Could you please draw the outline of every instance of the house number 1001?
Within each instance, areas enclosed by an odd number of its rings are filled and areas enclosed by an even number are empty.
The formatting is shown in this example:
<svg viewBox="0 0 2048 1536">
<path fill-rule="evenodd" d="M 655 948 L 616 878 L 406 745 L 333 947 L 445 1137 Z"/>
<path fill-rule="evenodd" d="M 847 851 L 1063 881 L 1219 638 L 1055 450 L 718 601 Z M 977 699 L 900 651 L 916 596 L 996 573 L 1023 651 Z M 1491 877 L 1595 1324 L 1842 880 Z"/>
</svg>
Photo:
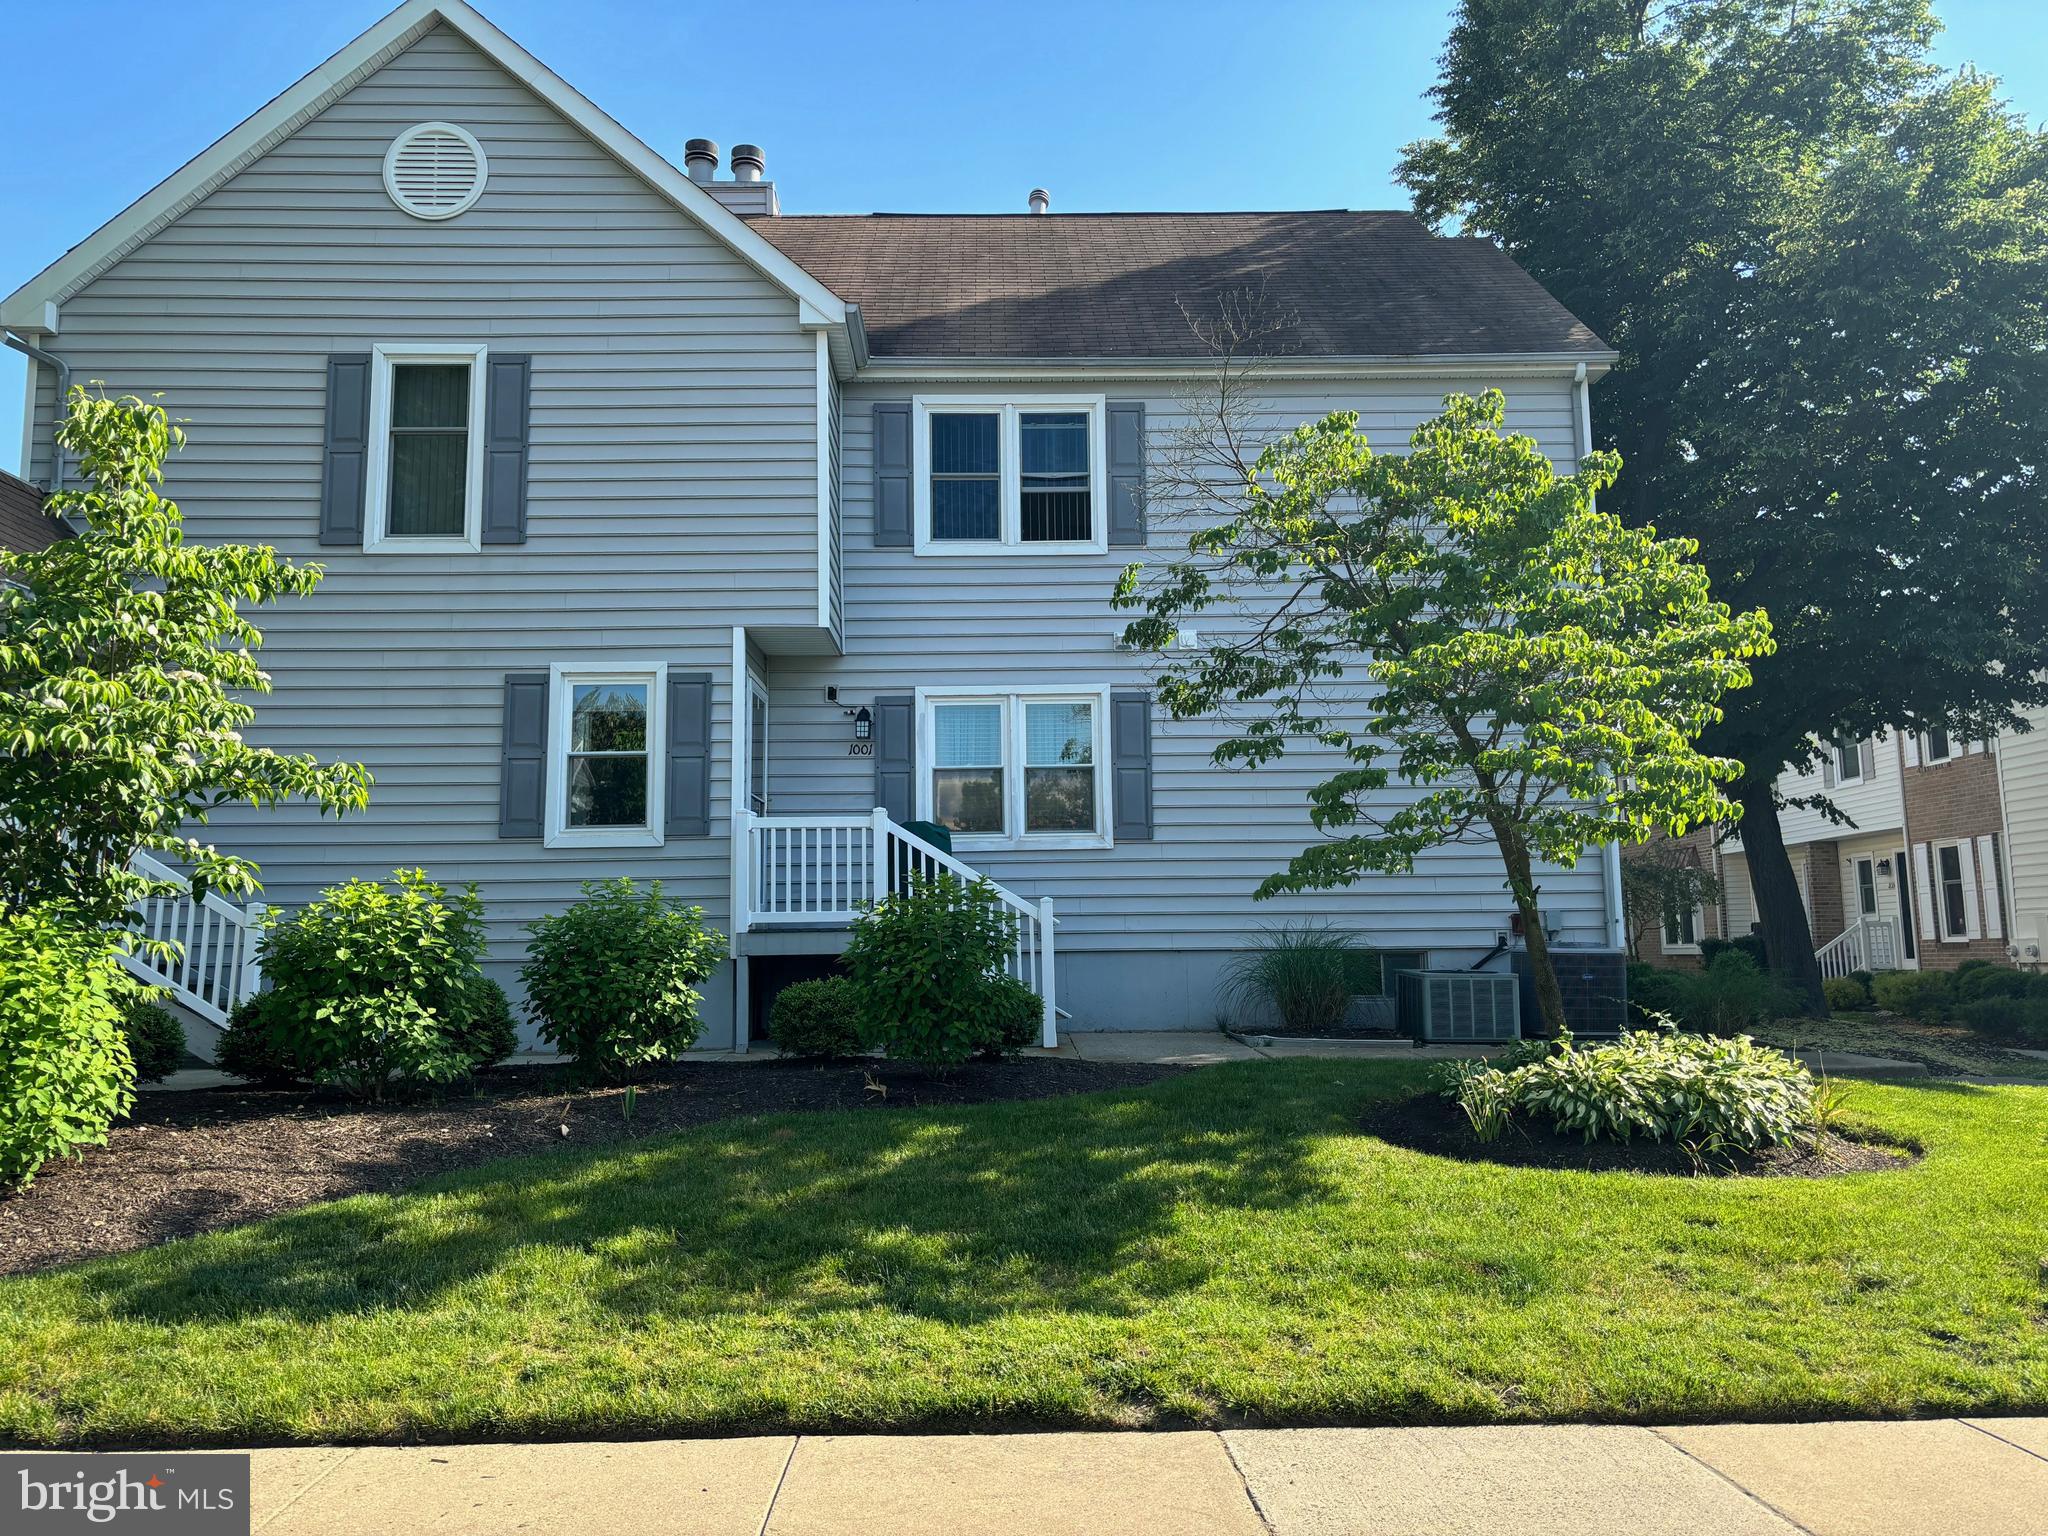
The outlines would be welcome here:
<svg viewBox="0 0 2048 1536">
<path fill-rule="evenodd" d="M 848 752 L 849 757 L 871 757 L 873 750 L 873 742 L 854 742 L 849 745 Z"/>
</svg>

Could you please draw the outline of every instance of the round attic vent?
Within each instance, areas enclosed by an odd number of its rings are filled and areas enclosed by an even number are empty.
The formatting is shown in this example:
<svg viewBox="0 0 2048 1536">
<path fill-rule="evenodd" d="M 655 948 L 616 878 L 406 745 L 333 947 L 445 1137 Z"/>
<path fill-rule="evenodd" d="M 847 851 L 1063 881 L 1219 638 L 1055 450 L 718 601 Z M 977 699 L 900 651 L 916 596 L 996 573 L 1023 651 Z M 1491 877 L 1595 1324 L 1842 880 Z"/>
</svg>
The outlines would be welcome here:
<svg viewBox="0 0 2048 1536">
<path fill-rule="evenodd" d="M 428 122 L 406 130 L 393 141 L 384 160 L 383 177 L 388 194 L 401 209 L 415 217 L 428 220 L 450 219 L 471 207 L 484 190 L 489 168 L 479 141 L 465 129 L 447 122 Z"/>
</svg>

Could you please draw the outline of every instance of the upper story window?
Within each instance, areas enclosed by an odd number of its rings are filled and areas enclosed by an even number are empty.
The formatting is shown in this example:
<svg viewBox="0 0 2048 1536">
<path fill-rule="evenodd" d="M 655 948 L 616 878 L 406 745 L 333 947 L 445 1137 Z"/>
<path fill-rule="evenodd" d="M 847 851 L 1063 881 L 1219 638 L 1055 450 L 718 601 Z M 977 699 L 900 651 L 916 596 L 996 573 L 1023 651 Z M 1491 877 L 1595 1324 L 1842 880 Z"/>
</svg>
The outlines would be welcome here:
<svg viewBox="0 0 2048 1536">
<path fill-rule="evenodd" d="M 484 429 L 484 347 L 451 347 L 444 344 L 380 344 L 372 350 L 365 546 L 389 551 L 454 552 L 480 548 Z"/>
<path fill-rule="evenodd" d="M 1954 750 L 1950 736 L 1946 730 L 1937 727 L 1929 729 L 1925 734 L 1925 750 L 1923 761 L 1929 764 L 1936 764 L 1947 761 L 1958 754 Z"/>
<path fill-rule="evenodd" d="M 1834 743 L 1832 749 L 1835 760 L 1836 784 L 1844 786 L 1857 784 L 1863 782 L 1863 773 L 1860 741 L 1855 739 L 1840 739 Z"/>
<path fill-rule="evenodd" d="M 921 696 L 920 734 L 927 750 L 919 755 L 931 765 L 919 787 L 920 815 L 949 828 L 958 848 L 1107 846 L 1107 702 L 1102 692 L 1032 691 L 999 693 L 941 692 Z"/>
<path fill-rule="evenodd" d="M 953 554 L 1028 549 L 1043 553 L 1096 553 L 1107 549 L 1103 467 L 1105 460 L 1103 398 L 1095 397 L 1018 401 L 971 397 L 926 397 L 914 401 L 915 550 L 921 554 Z"/>
<path fill-rule="evenodd" d="M 599 672 L 558 669 L 550 691 L 556 712 L 550 723 L 547 783 L 551 786 L 547 838 L 551 846 L 657 845 L 662 841 L 663 755 L 655 747 L 663 738 L 662 672 L 658 668 L 642 671 Z"/>
</svg>

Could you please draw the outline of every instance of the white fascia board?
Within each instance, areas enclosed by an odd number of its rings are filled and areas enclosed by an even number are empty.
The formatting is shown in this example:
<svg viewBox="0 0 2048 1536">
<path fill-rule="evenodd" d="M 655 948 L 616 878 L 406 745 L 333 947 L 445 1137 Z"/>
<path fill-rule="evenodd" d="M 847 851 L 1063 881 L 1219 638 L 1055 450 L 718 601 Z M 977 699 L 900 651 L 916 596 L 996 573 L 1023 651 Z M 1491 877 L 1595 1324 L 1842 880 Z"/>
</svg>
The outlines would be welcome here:
<svg viewBox="0 0 2048 1536">
<path fill-rule="evenodd" d="M 55 307 L 332 104 L 440 22 L 449 25 L 763 275 L 804 306 L 819 326 L 844 325 L 847 305 L 687 177 L 462 0 L 407 0 L 0 303 L 0 324 L 23 331 L 53 331 Z"/>
<path fill-rule="evenodd" d="M 1340 379 L 1386 377 L 1538 377 L 1572 379 L 1582 365 L 1591 379 L 1603 375 L 1619 357 L 1612 351 L 1600 353 L 1542 354 L 1527 353 L 1392 357 L 1299 357 L 1245 360 L 1244 366 L 1255 377 L 1294 379 Z M 927 380 L 951 382 L 1009 382 L 1054 379 L 1065 381 L 1213 377 L 1220 363 L 1212 358 L 1107 359 L 1103 358 L 1012 359 L 908 358 L 871 358 L 857 370 L 860 380 Z"/>
</svg>

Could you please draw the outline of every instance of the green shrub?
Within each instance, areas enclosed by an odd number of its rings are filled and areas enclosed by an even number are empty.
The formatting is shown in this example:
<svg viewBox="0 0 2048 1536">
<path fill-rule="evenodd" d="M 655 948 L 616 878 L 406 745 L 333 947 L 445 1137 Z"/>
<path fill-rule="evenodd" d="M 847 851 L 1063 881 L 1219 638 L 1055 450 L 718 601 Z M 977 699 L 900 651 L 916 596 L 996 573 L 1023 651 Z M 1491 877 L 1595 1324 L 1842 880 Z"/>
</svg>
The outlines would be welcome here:
<svg viewBox="0 0 2048 1536">
<path fill-rule="evenodd" d="M 2048 1044 L 2048 998 L 1993 996 L 1958 1004 L 1954 1009 L 1955 1020 L 1972 1030 L 2002 1043 L 2031 1047 Z"/>
<path fill-rule="evenodd" d="M 1994 998 L 2021 998 L 2027 995 L 2029 978 L 2015 967 L 1977 959 L 1964 961 L 1953 974 L 1953 997 L 1957 1003 L 1965 1003 Z"/>
<path fill-rule="evenodd" d="M 912 873 L 903 891 L 888 896 L 857 917 L 843 961 L 853 993 L 862 1043 L 890 1056 L 930 1065 L 952 1065 L 1001 1047 L 1005 1013 L 1003 967 L 1016 938 L 1012 919 L 991 884 L 979 879 L 968 885 L 944 872 L 933 879 Z"/>
<path fill-rule="evenodd" d="M 1361 962 L 1371 954 L 1354 935 L 1325 924 L 1307 923 L 1263 929 L 1252 948 L 1235 955 L 1223 970 L 1220 998 L 1244 1021 L 1270 1006 L 1284 1028 L 1297 1033 L 1325 1033 L 1342 1024 L 1365 973 Z"/>
<path fill-rule="evenodd" d="M 244 1053 L 240 1041 L 230 1052 L 238 1061 L 339 1088 L 355 1097 L 376 1099 L 394 1085 L 407 1089 L 445 1084 L 465 1077 L 500 1040 L 501 1032 L 488 1016 L 494 991 L 480 973 L 485 944 L 481 901 L 473 886 L 452 898 L 421 869 L 395 871 L 391 882 L 353 879 L 322 892 L 319 899 L 287 918 L 275 908 L 267 916 L 259 954 L 270 989 L 264 1004 L 247 1017 L 267 1038 Z"/>
<path fill-rule="evenodd" d="M 840 1058 L 860 1054 L 862 1048 L 853 988 L 844 976 L 794 982 L 778 991 L 769 1012 L 769 1034 L 775 1045 L 786 1054 L 802 1057 Z"/>
<path fill-rule="evenodd" d="M 135 1067 L 122 1026 L 138 989 L 119 961 L 119 939 L 99 925 L 53 906 L 0 916 L 0 1191 L 26 1185 L 46 1162 L 87 1145 L 104 1145 L 110 1125 L 132 1105 Z"/>
<path fill-rule="evenodd" d="M 2031 998 L 2048 998 L 2048 971 L 2038 971 L 2029 976 L 2026 995 Z"/>
<path fill-rule="evenodd" d="M 187 1050 L 183 1026 L 168 1010 L 145 996 L 138 996 L 129 1006 L 123 1018 L 123 1030 L 134 1065 L 136 1082 L 160 1082 L 179 1069 Z"/>
<path fill-rule="evenodd" d="M 990 1056 L 1011 1055 L 1039 1042 L 1043 1021 L 1043 1004 L 1031 988 L 1013 976 L 1003 974 L 992 980 L 989 1007 L 994 1037 L 991 1044 L 983 1048 L 982 1054 Z"/>
<path fill-rule="evenodd" d="M 1877 1006 L 1887 1011 L 1922 1021 L 1935 1021 L 1944 1017 L 1952 1000 L 1953 983 L 1950 974 L 1939 971 L 1919 970 L 1880 973 L 1871 988 Z"/>
<path fill-rule="evenodd" d="M 1831 1010 L 1855 1011 L 1867 1008 L 1872 1000 L 1867 986 L 1852 975 L 1824 978 L 1823 991 Z"/>
<path fill-rule="evenodd" d="M 1688 983 L 1694 974 L 1640 962 L 1630 962 L 1627 967 L 1627 994 L 1632 1016 L 1646 1024 L 1656 1017 L 1683 1018 Z"/>
<path fill-rule="evenodd" d="M 1444 1093 L 1460 1104 L 1481 1140 L 1492 1140 L 1517 1119 L 1588 1141 L 1644 1139 L 1679 1145 L 1703 1161 L 1779 1146 L 1811 1144 L 1823 1116 L 1810 1073 L 1782 1053 L 1746 1038 L 1724 1039 L 1659 1030 L 1626 1032 L 1612 1043 L 1581 1046 L 1567 1040 L 1535 1060 L 1507 1067 L 1469 1062 L 1452 1063 L 1441 1079 Z"/>
<path fill-rule="evenodd" d="M 538 1023 L 541 1036 L 591 1076 L 608 1081 L 685 1053 L 701 1034 L 699 986 L 726 956 L 725 936 L 704 926 L 702 910 L 664 896 L 658 880 L 642 892 L 630 878 L 585 882 L 581 901 L 528 925 L 532 938 L 520 975 L 527 994 L 526 1010 Z"/>
<path fill-rule="evenodd" d="M 1763 940 L 1759 935 L 1750 934 L 1726 939 L 1709 937 L 1701 939 L 1699 946 L 1703 967 L 1710 969 L 1721 954 L 1732 952 L 1747 956 L 1759 971 L 1767 971 L 1768 967 Z"/>
<path fill-rule="evenodd" d="M 470 1060 L 472 1070 L 498 1065 L 519 1048 L 519 1036 L 510 1001 L 502 986 L 479 973 L 464 987 L 462 1004 L 454 1013 L 453 1030 L 457 1045 Z"/>
<path fill-rule="evenodd" d="M 1677 1019 L 1688 1029 L 1704 1034 L 1735 1035 L 1750 1027 L 1797 1011 L 1797 1004 L 1787 988 L 1768 972 L 1761 971 L 1746 951 L 1730 948 L 1717 953 L 1704 971 L 1684 976 Z"/>
<path fill-rule="evenodd" d="M 261 992 L 247 999 L 234 1010 L 215 1047 L 215 1066 L 233 1076 L 274 1088 L 307 1079 L 307 1071 L 286 1044 L 277 1020 L 290 1007 L 271 992 Z"/>
<path fill-rule="evenodd" d="M 1875 973 L 1868 970 L 1857 970 L 1850 973 L 1851 978 L 1855 980 L 1868 992 L 1875 979 Z"/>
</svg>

